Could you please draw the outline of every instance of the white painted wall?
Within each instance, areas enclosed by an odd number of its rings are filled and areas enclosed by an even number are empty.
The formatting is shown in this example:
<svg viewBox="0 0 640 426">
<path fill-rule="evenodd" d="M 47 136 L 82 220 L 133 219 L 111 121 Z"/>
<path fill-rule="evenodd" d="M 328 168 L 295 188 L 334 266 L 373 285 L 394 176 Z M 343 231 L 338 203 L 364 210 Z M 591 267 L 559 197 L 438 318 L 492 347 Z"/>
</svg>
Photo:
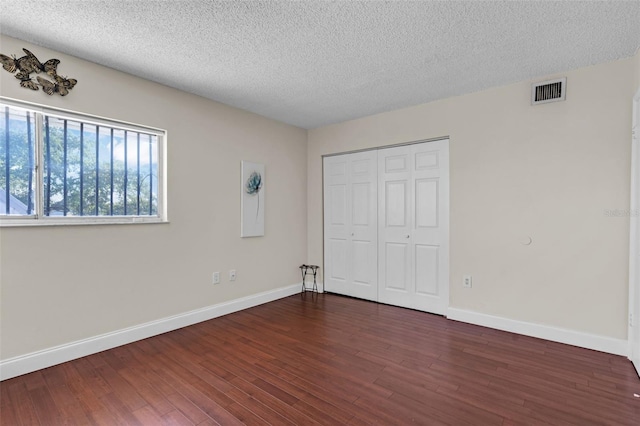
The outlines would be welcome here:
<svg viewBox="0 0 640 426">
<path fill-rule="evenodd" d="M 166 129 L 168 133 L 168 160 L 169 224 L 18 228 L 0 228 L 0 318 L 1 360 L 6 359 L 288 285 L 300 282 L 298 265 L 306 261 L 306 131 L 46 49 L 2 35 L 0 39 L 0 53 L 20 55 L 24 46 L 43 60 L 55 57 L 61 60 L 59 72 L 79 81 L 68 97 L 52 96 L 20 88 L 13 75 L 0 69 L 0 94 L 4 96 Z M 240 163 L 242 159 L 266 164 L 266 237 L 240 239 Z M 214 287 L 211 283 L 211 272 L 220 271 L 224 283 Z M 237 282 L 230 284 L 227 278 L 229 269 L 237 269 Z"/>
<path fill-rule="evenodd" d="M 80 81 L 66 98 L 21 89 L 12 75 L 0 70 L 0 95 L 167 129 L 169 162 L 168 179 L 170 224 L 0 229 L 0 361 L 10 358 L 299 282 L 297 266 L 305 261 L 322 265 L 322 200 L 321 155 L 444 136 L 451 136 L 451 307 L 626 340 L 628 248 L 628 218 L 606 217 L 605 211 L 629 207 L 629 131 L 631 124 L 629 82 L 640 88 L 640 53 L 633 58 L 565 73 L 568 78 L 567 102 L 530 107 L 530 81 L 355 120 L 308 131 L 299 129 L 8 37 L 0 36 L 0 53 L 19 53 L 25 46 L 42 58 L 61 58 L 60 72 Z M 267 164 L 266 237 L 254 239 L 239 239 L 240 163 L 243 159 Z M 464 290 L 461 286 L 462 274 L 474 274 L 474 289 Z M 210 284 L 211 271 L 219 270 L 225 282 L 216 288 Z M 233 286 L 226 282 L 226 270 L 238 269 L 238 279 Z M 524 234 L 534 238 L 531 247 L 518 244 Z"/>
<path fill-rule="evenodd" d="M 567 101 L 534 106 L 529 105 L 531 80 L 311 130 L 308 137 L 308 262 L 322 264 L 322 155 L 445 136 L 450 136 L 451 194 L 451 307 L 509 319 L 627 340 L 629 217 L 607 217 L 606 210 L 629 209 L 631 101 L 629 86 L 633 78 L 633 59 L 627 59 L 551 76 L 541 76 L 537 81 L 563 76 L 567 76 Z M 462 289 L 463 274 L 473 274 L 473 289 Z M 534 242 L 526 247 L 519 242 L 524 236 L 530 236 Z"/>
</svg>

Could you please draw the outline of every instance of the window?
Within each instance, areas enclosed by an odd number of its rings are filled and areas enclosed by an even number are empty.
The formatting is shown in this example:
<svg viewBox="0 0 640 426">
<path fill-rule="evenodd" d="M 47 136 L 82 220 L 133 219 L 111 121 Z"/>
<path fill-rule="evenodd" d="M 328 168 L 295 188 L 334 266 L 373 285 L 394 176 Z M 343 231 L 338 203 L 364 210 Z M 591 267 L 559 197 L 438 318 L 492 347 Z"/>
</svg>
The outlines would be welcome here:
<svg viewBox="0 0 640 426">
<path fill-rule="evenodd" d="M 0 107 L 0 225 L 156 222 L 166 220 L 164 193 L 163 147 L 165 136 L 163 131 L 45 108 L 39 108 L 1 101 Z"/>
</svg>

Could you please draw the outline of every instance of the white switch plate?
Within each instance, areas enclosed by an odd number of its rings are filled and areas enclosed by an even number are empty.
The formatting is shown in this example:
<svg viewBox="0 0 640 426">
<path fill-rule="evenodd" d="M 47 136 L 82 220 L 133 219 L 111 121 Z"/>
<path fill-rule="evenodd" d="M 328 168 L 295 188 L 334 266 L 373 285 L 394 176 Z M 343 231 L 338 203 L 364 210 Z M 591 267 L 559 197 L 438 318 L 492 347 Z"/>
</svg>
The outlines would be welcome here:
<svg viewBox="0 0 640 426">
<path fill-rule="evenodd" d="M 213 272 L 212 277 L 213 284 L 219 284 L 220 282 L 220 273 L 218 272 Z"/>
<path fill-rule="evenodd" d="M 231 281 L 235 281 L 236 279 L 236 270 L 230 270 L 229 273 L 229 280 Z"/>
<path fill-rule="evenodd" d="M 463 287 L 466 288 L 472 288 L 472 276 L 470 275 L 464 275 L 463 278 Z"/>
</svg>

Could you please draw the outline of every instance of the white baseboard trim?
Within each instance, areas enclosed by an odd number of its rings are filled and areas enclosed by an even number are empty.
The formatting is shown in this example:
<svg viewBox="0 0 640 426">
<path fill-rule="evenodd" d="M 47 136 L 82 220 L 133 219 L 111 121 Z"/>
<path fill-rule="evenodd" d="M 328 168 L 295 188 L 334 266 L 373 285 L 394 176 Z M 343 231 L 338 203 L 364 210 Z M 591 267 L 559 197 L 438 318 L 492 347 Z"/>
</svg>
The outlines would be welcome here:
<svg viewBox="0 0 640 426">
<path fill-rule="evenodd" d="M 627 340 L 607 337 L 566 329 L 521 321 L 455 308 L 449 308 L 447 316 L 449 319 L 529 336 L 585 348 L 617 355 L 628 356 L 628 345 Z"/>
<path fill-rule="evenodd" d="M 293 295 L 301 291 L 301 283 L 296 284 L 221 303 L 153 321 L 85 339 L 0 361 L 0 380 L 4 380 L 96 353 L 164 333 L 262 304 Z"/>
</svg>

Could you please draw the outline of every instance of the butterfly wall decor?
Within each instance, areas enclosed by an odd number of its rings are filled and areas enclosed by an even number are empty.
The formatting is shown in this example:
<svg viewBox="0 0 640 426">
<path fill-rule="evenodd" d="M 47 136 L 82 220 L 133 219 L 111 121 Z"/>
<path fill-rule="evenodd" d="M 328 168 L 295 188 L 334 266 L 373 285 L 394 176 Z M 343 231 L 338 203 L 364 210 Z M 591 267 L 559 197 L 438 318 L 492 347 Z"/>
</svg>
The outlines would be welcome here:
<svg viewBox="0 0 640 426">
<path fill-rule="evenodd" d="M 14 55 L 11 57 L 0 53 L 0 62 L 5 70 L 15 75 L 16 79 L 20 80 L 20 86 L 31 90 L 37 91 L 41 87 L 44 92 L 49 95 L 57 93 L 61 96 L 66 96 L 69 92 L 77 83 L 77 79 L 69 79 L 58 74 L 57 70 L 60 60 L 56 59 L 51 59 L 42 64 L 34 54 L 24 47 L 23 49 L 25 56 L 18 58 Z M 32 79 L 31 74 L 38 74 L 42 72 L 46 73 L 49 78 L 44 78 L 37 75 L 37 82 Z"/>
</svg>

